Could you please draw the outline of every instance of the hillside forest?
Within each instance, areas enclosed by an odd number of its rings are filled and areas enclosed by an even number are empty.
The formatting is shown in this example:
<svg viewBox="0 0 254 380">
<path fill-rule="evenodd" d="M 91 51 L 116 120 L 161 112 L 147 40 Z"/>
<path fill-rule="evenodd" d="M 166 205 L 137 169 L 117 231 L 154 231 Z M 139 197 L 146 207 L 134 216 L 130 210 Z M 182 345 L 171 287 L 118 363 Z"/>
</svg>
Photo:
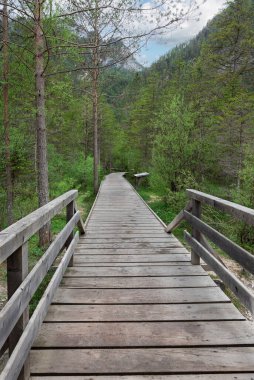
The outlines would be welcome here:
<svg viewBox="0 0 254 380">
<path fill-rule="evenodd" d="M 109 40 L 101 34 L 103 30 L 109 33 L 108 23 L 114 18 L 115 23 L 122 22 L 120 14 L 104 14 L 104 28 L 96 28 L 100 22 L 101 10 L 98 1 L 83 1 L 93 6 L 79 13 L 82 1 L 73 1 L 64 12 L 49 1 L 21 2 L 14 2 L 11 6 L 3 1 L 8 7 L 1 21 L 1 37 L 0 64 L 2 68 L 0 108 L 2 117 L 0 147 L 0 229 L 4 228 L 46 202 L 73 188 L 80 191 L 80 203 L 83 209 L 89 208 L 103 176 L 112 171 L 127 171 L 131 177 L 134 172 L 148 171 L 151 175 L 139 190 L 141 194 L 167 223 L 182 209 L 186 202 L 185 188 L 194 188 L 254 208 L 254 0 L 230 0 L 223 11 L 219 14 L 192 40 L 175 48 L 148 68 L 142 67 L 132 55 L 139 43 L 136 36 Z M 205 216 L 224 229 L 244 245 L 253 250 L 254 235 L 251 229 L 242 224 L 234 225 L 217 213 L 208 209 Z M 38 124 L 46 147 L 47 160 L 38 141 Z M 41 109 L 39 89 L 45 96 L 45 114 L 37 111 Z M 48 173 L 48 189 L 41 193 L 40 183 Z M 6 97 L 8 93 L 8 120 L 6 120 Z M 98 183 L 95 183 L 94 169 L 98 170 Z M 36 19 L 41 30 L 32 25 Z M 44 166 L 38 168 L 38 156 Z M 97 136 L 96 155 L 95 148 L 94 132 Z M 34 33 L 38 42 L 34 46 Z M 85 25 L 93 25 L 92 31 Z M 42 26 L 42 4 L 44 17 Z"/>
</svg>

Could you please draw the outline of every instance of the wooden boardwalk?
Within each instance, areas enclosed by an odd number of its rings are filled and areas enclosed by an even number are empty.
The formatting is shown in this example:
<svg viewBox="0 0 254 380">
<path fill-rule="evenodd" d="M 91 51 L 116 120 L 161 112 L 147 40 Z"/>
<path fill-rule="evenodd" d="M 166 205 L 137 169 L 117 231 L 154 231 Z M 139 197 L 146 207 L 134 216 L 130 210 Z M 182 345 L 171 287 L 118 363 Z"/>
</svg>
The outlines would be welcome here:
<svg viewBox="0 0 254 380">
<path fill-rule="evenodd" d="M 176 238 L 165 233 L 162 225 L 120 173 L 109 175 L 103 183 L 98 197 L 89 219 L 85 237 L 80 238 L 74 257 L 74 267 L 68 268 L 51 306 L 30 354 L 32 380 L 82 380 L 94 379 L 129 380 L 138 380 L 167 379 L 176 380 L 233 379 L 246 380 L 254 379 L 254 332 L 251 326 L 230 302 L 227 297 L 199 265 L 191 265 L 189 254 Z"/>
</svg>

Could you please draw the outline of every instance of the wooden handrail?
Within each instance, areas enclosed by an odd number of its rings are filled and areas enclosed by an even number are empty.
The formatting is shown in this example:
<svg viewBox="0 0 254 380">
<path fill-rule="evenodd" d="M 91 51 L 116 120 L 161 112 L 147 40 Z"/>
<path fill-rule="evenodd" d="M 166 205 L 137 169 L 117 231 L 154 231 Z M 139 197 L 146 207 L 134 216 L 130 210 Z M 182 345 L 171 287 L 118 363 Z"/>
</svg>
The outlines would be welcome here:
<svg viewBox="0 0 254 380">
<path fill-rule="evenodd" d="M 2 347 L 11 332 L 22 314 L 28 305 L 32 297 L 44 278 L 50 268 L 73 230 L 77 224 L 77 223 L 80 218 L 79 212 L 77 212 L 56 238 L 40 260 L 37 263 L 3 308 L 0 314 L 0 328 L 1 332 L 0 339 L 0 348 Z"/>
<path fill-rule="evenodd" d="M 213 270 L 231 290 L 250 311 L 254 315 L 254 296 L 246 286 L 233 274 L 226 268 L 214 257 L 194 238 L 185 230 L 185 238 L 188 243 L 195 251 Z"/>
<path fill-rule="evenodd" d="M 187 194 L 189 198 L 193 199 L 206 204 L 222 211 L 230 214 L 239 220 L 239 219 L 247 223 L 247 224 L 254 225 L 254 210 L 250 208 L 237 204 L 233 202 L 222 199 L 205 193 L 191 189 L 187 189 Z"/>
<path fill-rule="evenodd" d="M 40 208 L 6 229 L 0 233 L 0 262 L 7 260 L 7 271 L 8 301 L 0 313 L 0 349 L 8 347 L 11 356 L 4 370 L 0 376 L 0 379 L 12 379 L 27 380 L 30 376 L 29 360 L 26 360 L 33 342 L 35 335 L 39 328 L 56 289 L 57 285 L 61 280 L 64 271 L 68 265 L 73 266 L 72 261 L 74 250 L 78 240 L 78 233 L 74 236 L 73 229 L 77 226 L 81 234 L 85 234 L 85 227 L 83 223 L 79 212 L 74 202 L 78 195 L 78 190 L 71 190 Z M 66 225 L 56 237 L 44 254 L 39 260 L 32 270 L 28 274 L 28 240 L 65 207 L 66 207 Z M 42 299 L 36 309 L 32 317 L 29 322 L 29 302 L 48 272 L 57 257 L 65 246 L 67 250 Z"/>
<path fill-rule="evenodd" d="M 53 200 L 44 206 L 36 210 L 25 217 L 4 230 L 0 232 L 0 264 L 4 261 L 16 250 L 27 241 L 56 215 L 65 207 L 78 197 L 78 190 L 72 190 Z"/>
<path fill-rule="evenodd" d="M 201 203 L 214 207 L 231 215 L 239 220 L 254 226 L 254 210 L 249 208 L 196 190 L 188 189 L 187 194 L 190 199 L 190 201 L 184 210 L 182 210 L 168 226 L 165 231 L 170 232 L 175 228 L 183 221 L 187 221 L 192 226 L 192 235 L 185 231 L 185 238 L 191 247 L 191 260 L 193 265 L 200 264 L 201 257 L 225 283 L 249 310 L 254 314 L 254 296 L 242 282 L 234 275 L 230 272 L 223 262 L 220 257 L 209 244 L 206 239 L 207 238 L 226 253 L 234 260 L 250 273 L 254 274 L 254 256 L 219 232 L 201 220 Z"/>
<path fill-rule="evenodd" d="M 238 262 L 241 266 L 254 275 L 254 256 L 244 249 L 224 236 L 224 235 L 220 233 L 199 219 L 192 215 L 188 211 L 184 211 L 185 218 L 191 225 L 196 227 L 200 231 L 204 234 L 215 244 L 225 252 L 233 259 Z"/>
</svg>

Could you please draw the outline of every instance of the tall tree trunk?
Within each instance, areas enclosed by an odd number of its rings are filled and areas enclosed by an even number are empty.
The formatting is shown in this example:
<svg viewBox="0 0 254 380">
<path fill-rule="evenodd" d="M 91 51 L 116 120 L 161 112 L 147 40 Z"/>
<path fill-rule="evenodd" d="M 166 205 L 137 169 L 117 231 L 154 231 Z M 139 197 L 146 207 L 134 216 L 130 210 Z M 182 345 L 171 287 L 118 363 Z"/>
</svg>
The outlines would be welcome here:
<svg viewBox="0 0 254 380">
<path fill-rule="evenodd" d="M 93 136 L 94 170 L 94 193 L 97 194 L 99 187 L 99 161 L 98 138 L 98 109 L 99 97 L 98 93 L 99 89 L 98 87 L 99 71 L 99 37 L 98 28 L 97 15 L 96 13 L 94 27 L 94 31 L 95 35 L 94 42 L 95 47 L 93 49 L 93 62 L 92 77 L 93 89 L 92 93 L 93 99 Z M 97 0 L 96 5 L 98 8 Z"/>
<path fill-rule="evenodd" d="M 3 83 L 3 124 L 4 128 L 5 150 L 6 172 L 6 184 L 7 206 L 7 219 L 8 225 L 12 224 L 14 220 L 13 215 L 13 193 L 12 172 L 11 161 L 10 138 L 9 110 L 9 51 L 8 44 L 9 40 L 8 29 L 8 13 L 7 0 L 4 0 L 3 11 Z"/>
<path fill-rule="evenodd" d="M 47 140 L 46 129 L 45 106 L 45 90 L 44 65 L 43 52 L 45 48 L 44 44 L 43 25 L 43 19 L 42 10 L 43 0 L 35 0 L 35 53 L 36 57 L 35 70 L 36 96 L 36 127 L 37 149 L 37 171 L 38 191 L 39 207 L 44 206 L 49 200 L 48 170 L 47 153 Z M 46 245 L 50 240 L 50 225 L 48 224 L 39 231 L 40 245 Z"/>
</svg>

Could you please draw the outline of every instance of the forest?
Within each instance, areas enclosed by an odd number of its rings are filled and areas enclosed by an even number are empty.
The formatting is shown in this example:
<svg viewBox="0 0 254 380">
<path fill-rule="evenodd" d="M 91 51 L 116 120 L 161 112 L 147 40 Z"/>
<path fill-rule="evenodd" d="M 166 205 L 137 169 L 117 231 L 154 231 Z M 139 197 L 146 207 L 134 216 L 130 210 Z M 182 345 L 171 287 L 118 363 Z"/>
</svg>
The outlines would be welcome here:
<svg viewBox="0 0 254 380">
<path fill-rule="evenodd" d="M 108 36 L 112 32 L 111 23 L 121 25 L 123 9 L 126 13 L 130 2 L 119 1 L 120 6 L 105 12 L 98 1 L 73 1 L 63 9 L 49 1 L 25 1 L 9 2 L 2 0 L 1 41 L 0 60 L 2 69 L 0 107 L 1 111 L 0 168 L 0 229 L 4 228 L 52 199 L 73 188 L 79 189 L 82 208 L 87 212 L 98 189 L 99 181 L 110 171 L 127 171 L 131 177 L 134 172 L 146 171 L 150 173 L 149 180 L 138 190 L 165 221 L 169 222 L 186 203 L 185 188 L 194 188 L 251 207 L 254 203 L 254 157 L 253 153 L 254 135 L 254 0 L 229 0 L 226 7 L 193 40 L 178 46 L 147 68 L 139 64 L 133 56 L 142 38 L 127 31 L 123 37 Z M 244 225 L 231 225 L 218 214 L 214 220 L 250 249 L 254 239 L 254 233 Z M 153 34 L 154 30 L 141 32 L 143 40 Z M 183 18 L 195 9 L 194 3 L 184 16 L 181 12 Z M 41 243 L 48 241 L 44 231 Z"/>
</svg>

